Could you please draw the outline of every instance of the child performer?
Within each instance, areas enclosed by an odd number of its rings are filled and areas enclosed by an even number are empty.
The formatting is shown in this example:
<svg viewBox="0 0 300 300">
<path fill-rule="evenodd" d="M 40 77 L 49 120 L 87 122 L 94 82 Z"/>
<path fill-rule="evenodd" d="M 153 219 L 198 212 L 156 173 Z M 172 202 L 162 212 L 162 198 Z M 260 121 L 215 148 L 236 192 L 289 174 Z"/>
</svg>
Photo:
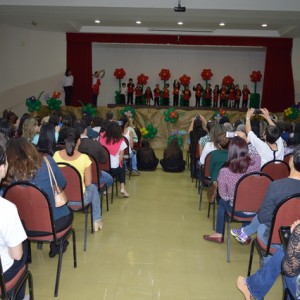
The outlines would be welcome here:
<svg viewBox="0 0 300 300">
<path fill-rule="evenodd" d="M 163 105 L 168 106 L 169 106 L 169 84 L 166 83 L 163 90 Z"/>
<path fill-rule="evenodd" d="M 174 80 L 173 87 L 173 106 L 178 106 L 179 102 L 180 85 L 180 84 L 178 80 Z"/>
<path fill-rule="evenodd" d="M 227 89 L 225 85 L 223 84 L 221 89 L 220 92 L 220 107 L 227 107 Z"/>
<path fill-rule="evenodd" d="M 183 95 L 184 105 L 185 106 L 189 107 L 189 103 L 191 96 L 191 92 L 188 85 L 186 85 L 183 91 Z"/>
<path fill-rule="evenodd" d="M 124 81 L 121 86 L 120 95 L 120 101 L 121 99 L 120 103 L 122 104 L 125 104 L 126 96 L 126 90 L 127 92 L 126 84 Z"/>
<path fill-rule="evenodd" d="M 156 84 L 155 88 L 153 92 L 154 92 L 154 106 L 158 106 L 159 104 L 159 103 L 161 92 L 159 85 L 160 84 Z"/>
<path fill-rule="evenodd" d="M 200 83 L 199 82 L 196 86 L 196 88 L 194 85 L 193 90 L 194 92 L 195 90 L 195 98 L 196 100 L 195 107 L 200 107 L 200 103 L 201 97 L 203 90 L 203 89 Z"/>
<path fill-rule="evenodd" d="M 93 74 L 92 87 L 92 92 L 93 96 L 92 103 L 94 106 L 97 106 L 97 102 L 99 93 L 100 91 L 101 79 L 104 78 L 105 74 L 105 70 L 101 70 L 99 71 L 95 71 L 94 76 Z"/>
<path fill-rule="evenodd" d="M 233 83 L 230 87 L 229 92 L 229 103 L 228 107 L 232 107 L 234 106 L 235 94 L 235 87 Z"/>
<path fill-rule="evenodd" d="M 249 100 L 250 91 L 247 86 L 246 84 L 243 85 L 242 96 L 242 108 L 247 108 L 248 106 L 248 98 Z"/>
<path fill-rule="evenodd" d="M 215 85 L 213 92 L 213 107 L 218 107 L 219 93 L 220 95 L 219 85 Z"/>
<path fill-rule="evenodd" d="M 211 84 L 207 84 L 207 86 L 205 90 L 204 91 L 205 107 L 211 107 L 212 93 Z"/>
<path fill-rule="evenodd" d="M 134 88 L 135 94 L 135 105 L 139 105 L 142 104 L 142 88 L 138 83 L 135 89 Z"/>
<path fill-rule="evenodd" d="M 150 106 L 150 100 L 153 100 L 153 95 L 151 90 L 150 87 L 147 87 L 145 91 L 145 92 L 144 96 L 146 100 L 146 104 Z"/>
<path fill-rule="evenodd" d="M 134 86 L 133 79 L 131 78 L 129 78 L 129 81 L 127 85 L 127 105 L 131 104 L 132 106 L 133 104 L 133 98 L 134 90 L 135 84 Z"/>
<path fill-rule="evenodd" d="M 234 108 L 239 108 L 240 105 L 241 91 L 238 84 L 236 84 L 235 89 L 235 95 Z"/>
</svg>

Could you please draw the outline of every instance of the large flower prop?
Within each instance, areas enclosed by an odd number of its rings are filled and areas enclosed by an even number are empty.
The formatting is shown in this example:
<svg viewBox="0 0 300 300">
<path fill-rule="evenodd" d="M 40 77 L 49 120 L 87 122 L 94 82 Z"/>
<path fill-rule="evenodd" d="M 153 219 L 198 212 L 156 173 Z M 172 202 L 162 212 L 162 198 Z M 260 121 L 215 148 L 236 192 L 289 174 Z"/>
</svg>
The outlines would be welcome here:
<svg viewBox="0 0 300 300">
<path fill-rule="evenodd" d="M 136 112 L 132 107 L 128 106 L 127 106 L 121 110 L 120 111 L 120 115 L 123 115 L 127 117 L 128 118 L 134 118 L 136 114 Z"/>
<path fill-rule="evenodd" d="M 172 107 L 164 111 L 164 120 L 167 122 L 169 122 L 173 124 L 176 123 L 179 117 L 179 113 Z"/>
<path fill-rule="evenodd" d="M 122 68 L 116 68 L 114 72 L 114 77 L 115 75 L 116 79 L 120 80 L 124 78 L 126 74 L 125 70 Z"/>
<path fill-rule="evenodd" d="M 159 72 L 160 79 L 164 81 L 164 83 L 170 79 L 171 75 L 170 71 L 168 70 L 170 69 L 161 69 L 160 74 Z"/>
<path fill-rule="evenodd" d="M 179 78 L 179 80 L 181 84 L 181 85 L 186 86 L 190 84 L 191 77 L 185 74 Z"/>
<path fill-rule="evenodd" d="M 212 69 L 203 69 L 201 73 L 201 76 L 204 81 L 205 81 L 207 87 L 207 83 L 209 79 L 210 81 L 213 75 L 212 71 L 210 70 Z"/>
<path fill-rule="evenodd" d="M 260 82 L 262 77 L 262 75 L 260 71 L 252 71 L 251 75 L 250 73 L 250 78 L 253 83 L 254 81 L 254 92 L 256 95 L 257 83 L 258 82 Z"/>
<path fill-rule="evenodd" d="M 289 119 L 297 119 L 297 118 L 299 115 L 299 109 L 298 105 L 292 105 L 292 106 L 284 110 L 284 112 L 285 116 Z"/>
<path fill-rule="evenodd" d="M 142 73 L 137 77 L 137 83 L 143 86 L 144 85 L 146 85 L 149 78 L 149 77 L 145 75 Z"/>
<path fill-rule="evenodd" d="M 62 102 L 59 98 L 61 94 L 61 93 L 56 91 L 52 94 L 51 98 L 47 99 L 46 102 L 49 108 L 49 110 L 54 111 L 59 111 L 60 109 L 60 105 L 61 107 Z"/>
<path fill-rule="evenodd" d="M 152 139 L 156 136 L 157 132 L 157 128 L 156 128 L 151 124 L 147 125 L 147 126 L 140 129 L 142 137 L 146 139 L 148 139 L 146 138 Z"/>
<path fill-rule="evenodd" d="M 222 83 L 223 84 L 227 86 L 229 86 L 233 84 L 234 80 L 230 75 L 228 75 L 224 77 Z"/>
<path fill-rule="evenodd" d="M 87 115 L 91 117 L 94 117 L 96 115 L 97 109 L 94 107 L 93 107 L 91 103 L 89 103 L 86 105 L 85 105 L 80 101 L 79 101 L 82 105 L 82 113 L 83 115 Z"/>
<path fill-rule="evenodd" d="M 220 120 L 222 117 L 226 117 L 229 118 L 229 116 L 225 109 L 221 108 L 220 107 L 219 111 L 217 111 L 213 114 L 212 118 L 216 120 Z"/>
<path fill-rule="evenodd" d="M 29 112 L 33 112 L 38 111 L 40 110 L 41 104 L 40 98 L 43 93 L 43 90 L 39 95 L 37 99 L 35 96 L 32 96 L 26 99 L 26 105 L 28 109 Z"/>
</svg>

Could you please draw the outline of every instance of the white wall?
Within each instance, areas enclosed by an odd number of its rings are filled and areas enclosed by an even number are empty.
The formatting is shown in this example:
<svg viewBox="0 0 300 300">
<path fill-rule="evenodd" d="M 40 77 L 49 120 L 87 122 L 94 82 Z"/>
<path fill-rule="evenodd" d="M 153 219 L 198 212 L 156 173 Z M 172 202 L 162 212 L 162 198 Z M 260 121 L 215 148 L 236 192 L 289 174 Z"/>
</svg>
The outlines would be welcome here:
<svg viewBox="0 0 300 300">
<path fill-rule="evenodd" d="M 300 38 L 296 39 L 295 38 L 293 42 L 292 61 L 293 73 L 295 89 L 295 94 L 296 102 L 300 102 Z"/>
<path fill-rule="evenodd" d="M 169 82 L 171 85 L 174 79 L 179 79 L 184 73 L 191 77 L 191 86 L 195 85 L 199 82 L 203 85 L 205 84 L 200 75 L 203 69 L 210 68 L 214 74 L 211 81 L 212 86 L 215 84 L 220 84 L 225 76 L 229 75 L 235 79 L 235 83 L 240 85 L 247 84 L 251 91 L 253 92 L 254 86 L 249 77 L 253 70 L 264 73 L 265 51 L 263 48 L 255 48 L 211 47 L 187 47 L 161 46 L 157 45 L 153 46 L 140 45 L 109 45 L 93 44 L 93 70 L 106 69 L 106 76 L 102 79 L 101 92 L 99 98 L 98 103 L 114 103 L 114 92 L 118 87 L 118 82 L 113 75 L 115 68 L 123 68 L 126 72 L 125 82 L 127 82 L 129 77 L 132 77 L 135 83 L 138 75 L 143 73 L 149 77 L 148 85 L 153 89 L 156 83 L 163 84 L 158 74 L 162 68 L 166 68 L 170 70 L 172 76 Z M 257 92 L 261 92 L 263 80 L 257 86 Z M 194 105 L 194 96 L 191 100 L 191 105 Z"/>
<path fill-rule="evenodd" d="M 66 38 L 64 33 L 34 31 L 2 25 L 0 25 L 0 54 L 0 111 L 9 108 L 18 111 L 20 110 L 25 111 L 25 99 L 32 95 L 37 96 L 43 90 L 47 93 L 51 93 L 56 90 L 62 90 L 61 81 L 66 65 Z"/>
</svg>

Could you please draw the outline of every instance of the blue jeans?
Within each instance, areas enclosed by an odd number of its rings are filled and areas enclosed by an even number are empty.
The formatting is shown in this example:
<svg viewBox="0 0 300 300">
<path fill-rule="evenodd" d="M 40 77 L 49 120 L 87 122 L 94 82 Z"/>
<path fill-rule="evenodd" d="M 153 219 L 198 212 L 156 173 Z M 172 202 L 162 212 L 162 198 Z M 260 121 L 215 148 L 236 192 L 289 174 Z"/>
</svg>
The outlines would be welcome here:
<svg viewBox="0 0 300 300">
<path fill-rule="evenodd" d="M 101 176 L 99 180 L 99 182 L 100 184 L 105 183 L 107 187 L 108 188 L 113 185 L 113 177 L 108 173 L 104 171 L 101 171 Z"/>
<path fill-rule="evenodd" d="M 249 290 L 252 296 L 257 300 L 263 299 L 268 292 L 271 288 L 279 275 L 280 275 L 282 271 L 281 266 L 284 255 L 283 247 L 280 247 L 276 252 L 265 265 L 254 274 L 247 278 L 246 279 L 246 283 Z M 291 277 L 284 276 L 284 285 L 289 288 L 294 296 L 296 292 L 296 282 L 297 276 Z"/>
<path fill-rule="evenodd" d="M 243 232 L 249 237 L 255 233 L 256 233 L 260 224 L 258 218 L 257 213 L 256 216 L 252 219 L 251 223 L 244 227 L 243 228 Z"/>
<path fill-rule="evenodd" d="M 85 204 L 92 203 L 93 222 L 97 221 L 102 220 L 102 216 L 100 202 L 100 198 L 97 187 L 93 184 L 92 184 L 87 187 L 83 195 L 84 197 L 84 202 Z M 68 203 L 70 206 L 74 205 L 78 205 L 78 202 L 72 202 L 72 201 Z"/>
<path fill-rule="evenodd" d="M 230 201 L 226 201 L 222 199 L 220 199 L 218 209 L 217 215 L 216 232 L 220 234 L 224 235 L 224 229 L 225 215 L 226 211 L 231 212 L 232 212 L 232 206 L 230 205 Z M 248 215 L 243 212 L 235 212 L 235 215 L 239 217 L 250 217 L 250 215 Z"/>
</svg>

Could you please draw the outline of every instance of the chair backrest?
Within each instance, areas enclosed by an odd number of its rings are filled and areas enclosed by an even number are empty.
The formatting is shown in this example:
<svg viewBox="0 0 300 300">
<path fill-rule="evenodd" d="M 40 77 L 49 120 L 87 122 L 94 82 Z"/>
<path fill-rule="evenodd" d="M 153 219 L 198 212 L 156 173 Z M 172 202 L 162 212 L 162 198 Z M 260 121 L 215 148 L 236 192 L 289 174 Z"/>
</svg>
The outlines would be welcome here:
<svg viewBox="0 0 300 300">
<path fill-rule="evenodd" d="M 98 165 L 100 169 L 101 170 L 105 171 L 109 173 L 111 172 L 110 158 L 110 154 L 108 149 L 103 145 L 102 146 L 104 150 L 105 159 L 105 163 L 100 163 L 100 161 Z"/>
<path fill-rule="evenodd" d="M 260 208 L 263 201 L 268 188 L 270 184 L 273 180 L 269 175 L 259 172 L 253 172 L 246 174 L 240 178 L 236 185 L 235 190 L 233 204 L 233 211 L 258 212 L 259 208 Z"/>
<path fill-rule="evenodd" d="M 64 192 L 65 192 L 67 196 L 68 202 L 76 202 L 79 204 L 72 204 L 70 207 L 73 209 L 78 209 L 76 210 L 82 209 L 84 208 L 83 189 L 82 183 L 81 176 L 78 170 L 70 164 L 62 162 L 58 162 L 57 164 L 61 171 L 67 182 L 66 188 L 65 188 Z"/>
<path fill-rule="evenodd" d="M 261 167 L 261 172 L 267 174 L 272 177 L 273 181 L 274 180 L 280 179 L 288 177 L 290 173 L 290 169 L 288 164 L 285 162 L 281 160 L 274 160 L 269 162 L 268 162 Z"/>
<path fill-rule="evenodd" d="M 272 244 L 281 244 L 281 240 L 279 231 L 281 226 L 289 226 L 296 221 L 300 219 L 300 193 L 296 193 L 284 199 L 277 206 L 273 213 L 271 225 L 270 230 L 270 234 L 267 247 L 267 252 L 268 252 Z"/>
<path fill-rule="evenodd" d="M 124 142 L 125 142 L 127 146 L 124 150 L 124 158 L 127 159 L 129 158 L 130 153 L 130 149 L 129 142 L 125 136 L 124 138 Z"/>
<path fill-rule="evenodd" d="M 14 183 L 7 187 L 4 193 L 3 197 L 8 200 L 14 203 L 17 207 L 20 218 L 22 221 L 27 234 L 29 241 L 33 236 L 29 233 L 34 232 L 41 232 L 46 233 L 40 235 L 52 234 L 55 241 L 56 241 L 56 236 L 50 200 L 45 192 L 33 183 L 25 181 L 19 181 Z"/>
<path fill-rule="evenodd" d="M 205 179 L 209 179 L 209 181 L 211 177 L 210 174 L 210 164 L 212 152 L 211 152 L 206 155 L 204 164 L 203 169 L 203 175 Z"/>
<path fill-rule="evenodd" d="M 197 161 L 200 157 L 200 150 L 199 145 L 197 142 L 196 148 L 195 159 L 197 159 Z"/>
<path fill-rule="evenodd" d="M 283 161 L 285 161 L 288 165 L 289 163 L 289 161 L 292 156 L 292 153 L 288 153 L 290 154 L 286 154 L 284 157 Z"/>
<path fill-rule="evenodd" d="M 88 155 L 92 163 L 91 167 L 92 171 L 92 183 L 96 185 L 97 185 L 98 190 L 100 190 L 100 182 L 99 184 L 100 173 L 98 163 L 96 159 L 91 155 L 83 152 L 84 154 Z"/>
</svg>

